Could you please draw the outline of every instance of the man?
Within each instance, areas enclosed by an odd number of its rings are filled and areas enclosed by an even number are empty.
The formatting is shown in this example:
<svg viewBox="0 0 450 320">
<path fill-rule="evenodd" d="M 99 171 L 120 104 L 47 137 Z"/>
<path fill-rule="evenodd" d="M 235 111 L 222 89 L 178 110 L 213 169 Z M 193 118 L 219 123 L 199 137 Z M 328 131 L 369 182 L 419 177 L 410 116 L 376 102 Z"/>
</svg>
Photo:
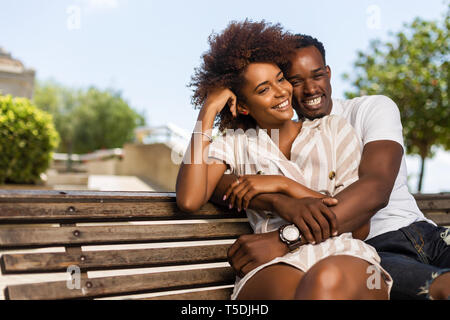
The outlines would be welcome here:
<svg viewBox="0 0 450 320">
<path fill-rule="evenodd" d="M 338 203 L 331 208 L 337 221 L 339 233 L 351 232 L 376 248 L 382 260 L 382 266 L 393 276 L 394 284 L 391 294 L 392 299 L 447 299 L 450 295 L 450 243 L 449 230 L 438 227 L 421 213 L 407 187 L 407 176 L 402 133 L 402 127 L 398 108 L 392 100 L 384 96 L 366 96 L 348 100 L 339 100 L 331 98 L 331 69 L 326 64 L 324 47 L 318 40 L 306 35 L 299 35 L 298 49 L 292 58 L 286 76 L 293 86 L 293 104 L 300 118 L 316 119 L 331 114 L 337 114 L 347 119 L 358 133 L 363 151 L 359 171 L 359 179 L 336 196 Z M 213 201 L 223 204 L 223 195 L 227 192 L 229 203 L 241 209 L 243 200 L 251 208 L 275 211 L 288 221 L 296 225 L 307 242 L 320 242 L 332 235 L 332 222 L 321 216 L 321 206 L 326 206 L 320 199 L 293 199 L 281 194 L 260 194 L 250 199 L 242 199 L 240 195 L 230 192 L 239 182 L 234 176 L 224 176 L 214 194 Z M 288 252 L 287 245 L 281 241 L 277 231 L 265 234 L 246 235 L 239 238 L 229 250 L 230 263 L 237 272 L 244 274 L 261 264 Z M 365 228 L 370 220 L 370 234 Z M 330 171 L 330 179 L 335 178 Z"/>
</svg>

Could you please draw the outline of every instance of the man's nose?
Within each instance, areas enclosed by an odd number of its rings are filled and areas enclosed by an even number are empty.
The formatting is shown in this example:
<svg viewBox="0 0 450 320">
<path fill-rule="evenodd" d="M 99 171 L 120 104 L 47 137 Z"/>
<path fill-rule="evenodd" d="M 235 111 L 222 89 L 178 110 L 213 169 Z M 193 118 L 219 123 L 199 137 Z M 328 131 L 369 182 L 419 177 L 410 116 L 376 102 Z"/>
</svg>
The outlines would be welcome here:
<svg viewBox="0 0 450 320">
<path fill-rule="evenodd" d="M 317 90 L 317 86 L 315 82 L 310 80 L 306 80 L 304 85 L 303 90 L 305 94 L 310 94 L 308 95 L 315 94 Z"/>
</svg>

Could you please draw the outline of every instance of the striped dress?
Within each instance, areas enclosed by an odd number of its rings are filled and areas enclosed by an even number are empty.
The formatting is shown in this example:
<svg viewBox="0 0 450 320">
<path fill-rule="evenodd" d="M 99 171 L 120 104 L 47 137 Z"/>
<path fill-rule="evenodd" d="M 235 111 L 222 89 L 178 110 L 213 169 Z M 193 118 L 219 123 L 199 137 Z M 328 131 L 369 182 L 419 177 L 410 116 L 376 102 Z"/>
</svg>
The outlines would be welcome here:
<svg viewBox="0 0 450 320">
<path fill-rule="evenodd" d="M 239 175 L 263 174 L 272 175 L 283 175 L 311 189 L 330 196 L 335 195 L 358 179 L 358 168 L 361 156 L 360 143 L 351 125 L 344 119 L 335 115 L 331 115 L 318 119 L 304 121 L 300 132 L 294 141 L 291 148 L 291 159 L 287 159 L 278 147 L 278 137 L 277 132 L 272 132 L 270 138 L 265 130 L 258 128 L 245 131 L 241 130 L 228 130 L 225 135 L 216 138 L 209 148 L 209 157 L 223 161 L 228 165 L 230 172 Z M 391 276 L 380 266 L 380 259 L 375 249 L 361 240 L 353 239 L 351 233 L 345 233 L 315 245 L 309 244 L 260 266 L 250 272 L 242 278 L 237 278 L 235 287 L 231 298 L 235 299 L 248 279 L 261 269 L 269 265 L 277 263 L 287 263 L 305 272 L 321 259 L 334 255 L 351 255 L 365 260 L 375 267 L 379 275 L 387 282 L 390 291 L 392 284 Z M 283 219 L 273 212 L 247 209 L 246 214 L 255 233 L 272 232 L 288 222 Z"/>
</svg>

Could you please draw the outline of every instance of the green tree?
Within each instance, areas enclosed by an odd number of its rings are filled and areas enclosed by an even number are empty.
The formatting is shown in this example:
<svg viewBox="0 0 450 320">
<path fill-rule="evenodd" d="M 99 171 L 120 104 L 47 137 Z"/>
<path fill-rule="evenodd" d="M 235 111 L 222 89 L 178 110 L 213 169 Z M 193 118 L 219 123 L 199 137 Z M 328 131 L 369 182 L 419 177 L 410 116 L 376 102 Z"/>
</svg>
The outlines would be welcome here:
<svg viewBox="0 0 450 320">
<path fill-rule="evenodd" d="M 78 97 L 79 106 L 74 111 L 73 115 L 76 120 L 76 128 L 74 136 L 74 149 L 78 153 L 85 153 L 94 151 L 98 149 L 109 148 L 122 147 L 124 143 L 132 141 L 134 134 L 134 129 L 138 126 L 144 125 L 144 118 L 129 107 L 128 103 L 122 98 L 120 92 L 110 90 L 102 91 L 95 88 L 90 88 L 85 92 L 81 92 Z"/>
<path fill-rule="evenodd" d="M 449 63 L 450 47 L 449 35 L 450 21 L 448 13 L 442 21 L 427 21 L 417 18 L 410 24 L 404 24 L 404 31 L 389 35 L 395 40 L 383 43 L 379 40 L 372 41 L 368 53 L 359 52 L 352 74 L 344 74 L 343 78 L 352 82 L 354 90 L 346 93 L 347 98 L 363 95 L 383 94 L 389 97 L 395 101 L 400 110 L 404 133 L 405 145 L 407 153 L 420 155 L 421 161 L 421 167 L 418 185 L 418 191 L 422 191 L 422 183 L 426 158 L 433 157 L 432 146 L 440 146 L 446 150 L 450 150 L 450 110 L 448 101 L 449 93 Z"/>
<path fill-rule="evenodd" d="M 33 183 L 39 180 L 41 174 L 49 167 L 53 150 L 57 147 L 59 140 L 58 134 L 54 127 L 51 115 L 41 110 L 34 105 L 26 98 L 14 98 L 10 95 L 4 96 L 0 95 L 0 184 L 5 182 L 16 183 Z"/>
<path fill-rule="evenodd" d="M 84 90 L 69 89 L 53 82 L 45 82 L 37 85 L 34 96 L 34 102 L 42 109 L 52 114 L 55 120 L 55 126 L 61 137 L 62 142 L 58 151 L 68 153 L 85 153 L 104 148 L 122 147 L 124 143 L 132 141 L 135 127 L 145 124 L 144 117 L 132 109 L 122 97 L 120 92 L 110 89 L 102 91 L 94 87 Z"/>
<path fill-rule="evenodd" d="M 71 154 L 73 150 L 73 140 L 76 126 L 76 122 L 73 116 L 74 111 L 77 106 L 77 100 L 78 92 L 64 87 L 56 82 L 49 81 L 44 83 L 38 82 L 36 85 L 33 99 L 35 104 L 41 109 L 53 115 L 55 127 L 61 138 L 61 142 L 57 151 Z"/>
</svg>

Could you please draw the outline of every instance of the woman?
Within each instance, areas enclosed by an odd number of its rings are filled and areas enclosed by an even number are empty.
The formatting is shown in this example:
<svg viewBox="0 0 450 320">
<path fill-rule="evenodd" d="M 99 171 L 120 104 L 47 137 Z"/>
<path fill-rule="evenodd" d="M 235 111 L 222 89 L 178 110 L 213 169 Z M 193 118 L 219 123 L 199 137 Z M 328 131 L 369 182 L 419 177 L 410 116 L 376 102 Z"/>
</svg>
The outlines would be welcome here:
<svg viewBox="0 0 450 320">
<path fill-rule="evenodd" d="M 312 121 L 292 121 L 292 87 L 284 77 L 280 67 L 285 66 L 288 56 L 295 48 L 294 39 L 277 25 L 273 26 L 263 22 L 255 23 L 247 21 L 240 23 L 232 23 L 220 34 L 209 37 L 210 49 L 203 57 L 203 65 L 196 72 L 191 85 L 195 88 L 193 103 L 201 107 L 190 145 L 180 168 L 176 189 L 178 207 L 188 212 L 197 210 L 208 201 L 222 175 L 228 170 L 240 177 L 234 184 L 243 193 L 254 193 L 247 182 L 256 176 L 259 184 L 264 185 L 258 192 L 282 192 L 292 197 L 314 197 L 323 198 L 334 195 L 356 180 L 359 160 L 359 145 L 351 126 L 339 117 L 331 116 Z M 345 233 L 317 244 L 312 243 L 299 247 L 301 236 L 297 237 L 295 242 L 283 238 L 284 232 L 292 226 L 276 213 L 247 210 L 247 215 L 255 233 L 268 232 L 279 229 L 281 238 L 293 250 L 284 255 L 238 276 L 232 299 L 312 299 L 322 297 L 345 298 L 384 299 L 388 298 L 392 280 L 379 264 L 379 257 L 373 248 Z M 368 287 L 368 270 L 371 266 L 380 270 L 383 279 L 376 291 Z M 212 143 L 211 132 L 217 116 L 220 132 L 228 131 Z M 324 279 L 322 288 L 312 279 Z M 345 283 L 345 289 L 335 284 Z M 329 218 L 325 209 L 322 216 Z"/>
</svg>

